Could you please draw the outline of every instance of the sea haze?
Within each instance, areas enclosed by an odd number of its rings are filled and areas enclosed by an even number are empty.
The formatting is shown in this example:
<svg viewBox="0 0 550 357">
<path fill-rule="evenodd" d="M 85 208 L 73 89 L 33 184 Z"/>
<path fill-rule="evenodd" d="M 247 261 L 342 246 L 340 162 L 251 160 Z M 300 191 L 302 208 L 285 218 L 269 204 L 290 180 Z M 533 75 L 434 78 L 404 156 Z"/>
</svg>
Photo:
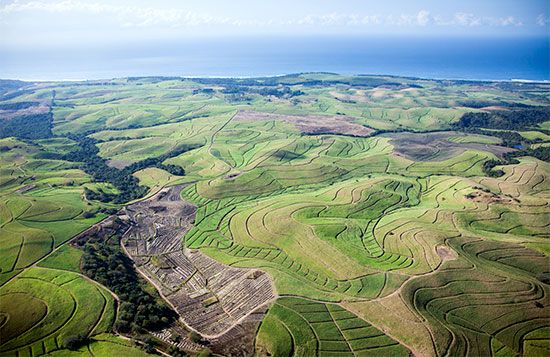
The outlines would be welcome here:
<svg viewBox="0 0 550 357">
<path fill-rule="evenodd" d="M 416 38 L 324 37 L 268 37 L 260 38 L 191 39 L 166 42 L 151 42 L 110 46 L 85 46 L 69 49 L 32 49 L 0 48 L 0 78 L 25 79 L 31 80 L 92 79 L 132 76 L 265 76 L 299 72 L 322 71 L 346 74 L 388 74 L 429 78 L 506 80 L 515 79 L 538 80 L 550 80 L 549 37 L 479 38 Z"/>
</svg>

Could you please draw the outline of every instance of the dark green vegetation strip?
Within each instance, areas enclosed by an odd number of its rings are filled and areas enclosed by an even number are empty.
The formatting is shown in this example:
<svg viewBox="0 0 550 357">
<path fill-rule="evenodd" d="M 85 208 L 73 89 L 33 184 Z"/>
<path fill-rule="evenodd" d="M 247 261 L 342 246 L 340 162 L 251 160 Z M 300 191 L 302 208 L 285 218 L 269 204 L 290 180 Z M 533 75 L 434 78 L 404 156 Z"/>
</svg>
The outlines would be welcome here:
<svg viewBox="0 0 550 357">
<path fill-rule="evenodd" d="M 52 113 L 46 113 L 42 114 L 34 114 L 19 116 L 9 119 L 0 119 L 0 138 L 12 137 L 17 137 L 25 139 L 40 139 L 52 137 Z"/>
<path fill-rule="evenodd" d="M 497 166 L 516 164 L 520 163 L 516 158 L 527 156 L 531 156 L 546 162 L 550 162 L 550 147 L 540 147 L 535 149 L 524 149 L 504 154 L 504 160 L 488 160 L 483 163 L 483 169 L 484 173 L 491 177 L 500 177 L 504 175 L 504 171 L 500 169 L 498 170 L 492 170 Z"/>
<path fill-rule="evenodd" d="M 546 107 L 535 107 L 531 108 L 516 108 L 508 110 L 501 110 L 486 112 L 465 113 L 455 125 L 452 125 L 456 128 L 484 128 L 491 129 L 514 130 L 523 130 L 527 128 L 531 128 L 549 119 L 550 113 L 550 109 Z"/>
<path fill-rule="evenodd" d="M 196 145 L 182 145 L 168 153 L 153 158 L 149 158 L 132 164 L 122 169 L 118 169 L 107 165 L 105 160 L 98 155 L 99 151 L 96 145 L 98 141 L 87 136 L 72 136 L 71 139 L 77 141 L 80 149 L 63 156 L 62 159 L 69 161 L 82 163 L 81 167 L 84 171 L 92 176 L 95 181 L 110 183 L 119 190 L 119 194 L 107 193 L 100 189 L 96 192 L 88 189 L 85 192 L 88 199 L 106 202 L 122 203 L 134 200 L 143 197 L 148 191 L 147 187 L 139 185 L 139 180 L 131 175 L 142 169 L 150 167 L 155 167 L 166 170 L 172 174 L 181 176 L 185 175 L 185 171 L 179 166 L 167 164 L 163 164 L 163 161 L 200 147 Z"/>
<path fill-rule="evenodd" d="M 133 261 L 121 251 L 118 233 L 106 236 L 100 232 L 86 236 L 85 240 L 76 242 L 84 251 L 82 258 L 81 268 L 84 274 L 106 286 L 120 298 L 120 305 L 115 326 L 116 330 L 125 333 L 142 333 L 146 330 L 157 330 L 168 326 L 176 320 L 177 315 L 160 297 L 156 291 L 146 284 L 143 278 L 139 277 L 134 267 Z M 115 222 L 118 231 L 128 227 Z"/>
</svg>

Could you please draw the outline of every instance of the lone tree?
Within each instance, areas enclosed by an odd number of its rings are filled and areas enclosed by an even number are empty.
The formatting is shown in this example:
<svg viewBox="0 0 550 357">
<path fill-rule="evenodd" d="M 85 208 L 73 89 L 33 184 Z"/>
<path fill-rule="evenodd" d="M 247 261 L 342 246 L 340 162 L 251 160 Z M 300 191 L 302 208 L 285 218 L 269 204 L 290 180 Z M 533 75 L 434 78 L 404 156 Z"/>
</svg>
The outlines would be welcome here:
<svg viewBox="0 0 550 357">
<path fill-rule="evenodd" d="M 85 335 L 79 334 L 78 335 L 74 335 L 68 336 L 63 339 L 63 346 L 68 349 L 72 351 L 78 350 L 81 347 L 89 342 L 89 340 Z"/>
<path fill-rule="evenodd" d="M 143 341 L 144 343 L 143 349 L 146 350 L 144 351 L 150 354 L 156 354 L 156 343 L 153 339 L 149 338 L 147 338 Z"/>
<path fill-rule="evenodd" d="M 188 336 L 191 341 L 195 343 L 201 343 L 202 341 L 202 336 L 196 332 L 194 331 L 189 331 Z"/>
</svg>

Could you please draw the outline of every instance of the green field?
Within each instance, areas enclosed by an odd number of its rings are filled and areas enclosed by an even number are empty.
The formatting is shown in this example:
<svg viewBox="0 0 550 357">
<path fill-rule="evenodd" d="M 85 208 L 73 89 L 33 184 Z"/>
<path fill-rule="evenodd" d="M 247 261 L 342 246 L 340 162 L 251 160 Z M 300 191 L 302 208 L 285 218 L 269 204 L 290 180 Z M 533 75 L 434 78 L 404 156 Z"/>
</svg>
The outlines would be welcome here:
<svg viewBox="0 0 550 357">
<path fill-rule="evenodd" d="M 7 317 L 7 322 L 2 325 L 3 343 L 0 352 L 4 355 L 37 355 L 54 351 L 63 348 L 63 339 L 69 336 L 81 334 L 91 336 L 109 331 L 114 319 L 115 309 L 113 300 L 109 292 L 92 284 L 73 273 L 40 268 L 33 268 L 26 271 L 16 279 L 2 286 L 0 291 L 2 295 L 2 314 Z"/>
<path fill-rule="evenodd" d="M 337 304 L 324 304 L 297 298 L 282 297 L 272 307 L 262 323 L 257 339 L 257 347 L 260 353 L 268 353 L 273 356 L 287 356 L 291 355 L 302 356 L 318 355 L 323 356 L 367 356 L 371 355 L 384 356 L 408 356 L 408 350 L 382 332 Z"/>
<path fill-rule="evenodd" d="M 272 277 L 279 298 L 270 305 L 259 326 L 255 340 L 255 353 L 260 356 L 405 356 L 410 354 L 430 356 L 541 356 L 550 354 L 550 257 L 550 223 L 549 84 L 443 81 L 389 77 L 304 74 L 258 79 L 212 79 L 127 78 L 108 81 L 29 84 L 27 90 L 2 102 L 13 103 L 51 100 L 51 131 L 36 140 L 23 137 L 0 137 L 0 355 L 26 356 L 51 355 L 139 355 L 146 352 L 112 334 L 116 318 L 115 297 L 104 287 L 81 274 L 83 251 L 70 244 L 70 239 L 129 203 L 116 201 L 121 189 L 132 186 L 138 200 L 150 197 L 169 185 L 186 184 L 180 198 L 197 206 L 193 227 L 180 238 L 187 249 L 199 249 L 216 260 L 235 267 L 262 269 Z M 64 350 L 63 339 L 78 334 L 91 338 L 77 351 Z M 92 139 L 97 151 L 89 161 L 73 155 Z M 109 177 L 125 167 L 131 167 L 129 180 Z"/>
</svg>

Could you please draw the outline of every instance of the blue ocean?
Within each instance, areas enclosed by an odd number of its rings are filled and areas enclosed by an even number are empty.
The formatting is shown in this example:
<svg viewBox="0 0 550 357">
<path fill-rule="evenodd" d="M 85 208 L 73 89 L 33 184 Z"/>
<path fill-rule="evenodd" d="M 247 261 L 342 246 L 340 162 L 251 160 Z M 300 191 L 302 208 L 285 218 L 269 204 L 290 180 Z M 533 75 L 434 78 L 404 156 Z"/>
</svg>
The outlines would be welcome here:
<svg viewBox="0 0 550 357">
<path fill-rule="evenodd" d="M 277 75 L 290 73 L 319 71 L 346 74 L 386 74 L 427 78 L 501 80 L 519 79 L 526 80 L 550 80 L 550 37 L 481 38 L 349 37 L 318 37 L 263 37 L 210 39 L 206 38 L 174 40 L 167 42 L 146 42 L 78 49 L 63 54 L 56 50 L 9 50 L 0 48 L 0 78 L 41 80 L 58 79 L 102 79 L 127 76 L 224 76 L 241 77 Z"/>
</svg>

